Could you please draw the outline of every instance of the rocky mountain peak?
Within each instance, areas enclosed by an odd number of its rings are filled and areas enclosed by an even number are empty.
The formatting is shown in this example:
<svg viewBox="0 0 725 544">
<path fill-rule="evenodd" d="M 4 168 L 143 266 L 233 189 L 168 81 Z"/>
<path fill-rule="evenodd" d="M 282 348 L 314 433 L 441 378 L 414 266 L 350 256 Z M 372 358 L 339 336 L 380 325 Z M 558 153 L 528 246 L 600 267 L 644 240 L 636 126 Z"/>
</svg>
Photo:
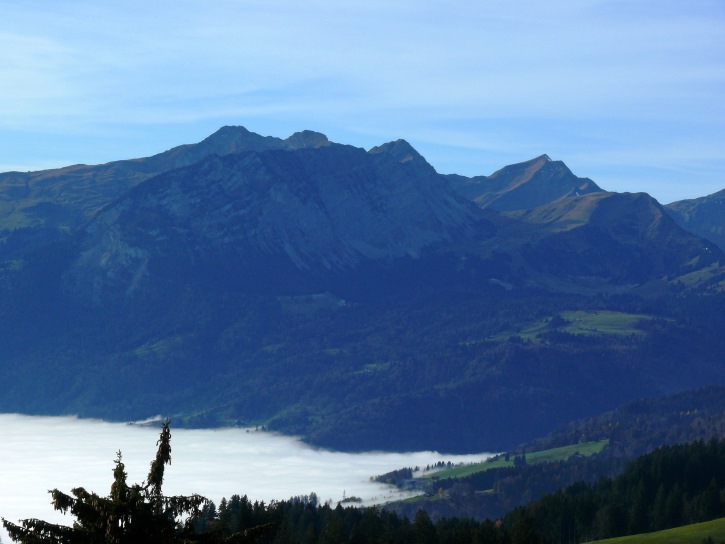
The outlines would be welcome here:
<svg viewBox="0 0 725 544">
<path fill-rule="evenodd" d="M 327 137 L 327 136 L 321 133 L 309 130 L 303 130 L 295 133 L 285 140 L 286 148 L 293 150 L 295 149 L 310 148 L 317 148 L 331 145 L 331 143 Z"/>
<path fill-rule="evenodd" d="M 284 143 L 281 139 L 273 137 L 265 137 L 252 132 L 241 126 L 224 126 L 197 144 L 189 146 L 194 152 L 194 159 L 198 160 L 205 156 L 212 154 L 223 155 L 250 150 L 255 150 L 259 151 L 269 149 L 280 148 L 284 147 Z"/>
<path fill-rule="evenodd" d="M 368 155 L 375 161 L 381 164 L 398 165 L 402 165 L 405 171 L 410 175 L 415 175 L 419 180 L 437 177 L 437 172 L 415 148 L 405 140 L 399 139 L 372 148 L 368 151 Z"/>
<path fill-rule="evenodd" d="M 240 135 L 249 135 L 250 131 L 244 127 L 240 125 L 226 125 L 221 127 L 215 132 L 206 138 L 204 140 L 227 138 L 234 138 Z"/>
<path fill-rule="evenodd" d="M 603 191 L 591 179 L 576 177 L 562 161 L 554 161 L 548 155 L 544 154 L 527 161 L 507 166 L 488 176 L 479 176 L 472 178 L 460 176 L 452 177 L 451 182 L 460 194 L 472 200 L 483 208 L 489 208 L 500 211 L 507 211 L 531 209 L 563 199 Z"/>
<path fill-rule="evenodd" d="M 386 154 L 396 159 L 398 162 L 403 163 L 419 160 L 426 161 L 405 139 L 399 139 L 395 141 L 390 142 L 374 147 L 369 150 L 369 153 L 373 155 L 382 154 Z"/>
</svg>

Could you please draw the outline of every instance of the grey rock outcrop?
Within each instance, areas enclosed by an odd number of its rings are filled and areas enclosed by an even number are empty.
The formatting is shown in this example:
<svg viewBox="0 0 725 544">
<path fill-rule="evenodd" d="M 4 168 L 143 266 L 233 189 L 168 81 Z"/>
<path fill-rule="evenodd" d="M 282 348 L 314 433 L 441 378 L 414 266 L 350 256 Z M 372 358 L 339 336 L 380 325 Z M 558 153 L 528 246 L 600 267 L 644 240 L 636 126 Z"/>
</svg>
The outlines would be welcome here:
<svg viewBox="0 0 725 544">
<path fill-rule="evenodd" d="M 352 268 L 362 260 L 387 260 L 403 257 L 415 257 L 438 244 L 448 244 L 472 229 L 480 219 L 478 208 L 455 193 L 409 145 L 408 154 L 415 153 L 416 161 L 401 160 L 393 145 L 369 153 L 357 148 L 330 143 L 315 133 L 299 133 L 291 138 L 291 150 L 277 149 L 208 157 L 195 165 L 166 172 L 143 183 L 103 211 L 85 228 L 81 238 L 81 251 L 65 277 L 66 290 L 101 304 L 105 291 L 122 292 L 128 297 L 142 284 L 150 269 L 158 270 L 162 263 L 173 263 L 177 273 L 209 257 L 222 255 L 229 263 L 271 259 L 304 271 L 331 271 Z"/>
</svg>

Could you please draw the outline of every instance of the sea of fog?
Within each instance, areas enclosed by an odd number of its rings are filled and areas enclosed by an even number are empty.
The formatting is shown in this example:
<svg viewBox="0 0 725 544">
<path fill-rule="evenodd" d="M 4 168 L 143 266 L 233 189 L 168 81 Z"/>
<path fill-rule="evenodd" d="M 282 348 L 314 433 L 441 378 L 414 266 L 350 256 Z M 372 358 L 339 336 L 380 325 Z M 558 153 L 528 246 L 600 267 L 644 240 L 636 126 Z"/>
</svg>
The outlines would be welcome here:
<svg viewBox="0 0 725 544">
<path fill-rule="evenodd" d="M 172 422 L 172 464 L 166 467 L 164 493 L 170 495 L 186 495 L 198 493 L 216 502 L 235 494 L 246 495 L 253 500 L 280 500 L 315 492 L 322 501 L 340 502 L 344 495 L 361 497 L 368 504 L 383 503 L 406 496 L 394 488 L 371 482 L 370 477 L 404 467 L 425 466 L 439 461 L 474 462 L 487 458 L 490 454 L 450 455 L 429 451 L 404 453 L 342 453 L 309 447 L 295 438 L 264 432 L 234 428 L 205 430 L 175 429 Z M 14 522 L 26 518 L 38 518 L 71 525 L 73 519 L 52 510 L 48 490 L 55 488 L 65 492 L 80 486 L 104 496 L 109 495 L 116 452 L 121 451 L 130 484 L 142 482 L 155 455 L 160 425 L 133 425 L 67 417 L 45 417 L 0 414 L 0 516 Z M 3 542 L 10 542 L 6 533 L 0 528 Z"/>
</svg>

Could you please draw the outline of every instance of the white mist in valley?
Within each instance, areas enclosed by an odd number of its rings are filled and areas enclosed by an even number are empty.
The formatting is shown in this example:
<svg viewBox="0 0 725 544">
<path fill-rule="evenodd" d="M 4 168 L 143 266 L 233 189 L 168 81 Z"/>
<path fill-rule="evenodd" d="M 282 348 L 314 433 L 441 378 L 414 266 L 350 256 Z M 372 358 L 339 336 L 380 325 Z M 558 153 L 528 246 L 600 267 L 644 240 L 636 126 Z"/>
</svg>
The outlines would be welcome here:
<svg viewBox="0 0 725 544">
<path fill-rule="evenodd" d="M 392 453 L 382 452 L 351 454 L 312 448 L 293 438 L 271 433 L 232 428 L 207 430 L 177 429 L 172 425 L 172 463 L 165 469 L 164 492 L 170 495 L 186 495 L 198 493 L 216 502 L 235 494 L 246 495 L 253 500 L 279 500 L 315 492 L 322 501 L 330 500 L 336 504 L 344 495 L 361 497 L 368 504 L 383 503 L 405 497 L 394 488 L 371 482 L 370 477 L 404 467 L 425 466 L 443 460 L 455 463 L 480 461 L 490 454 L 448 455 L 431 452 Z M 0 414 L 0 516 L 14 522 L 27 518 L 38 518 L 71 525 L 73 519 L 52 510 L 48 490 L 56 488 L 65 492 L 80 486 L 104 496 L 110 492 L 113 466 L 117 451 L 121 451 L 130 483 L 142 483 L 155 453 L 160 426 L 142 426 L 65 417 L 43 417 Z M 7 535 L 2 531 L 3 542 L 9 542 Z"/>
</svg>

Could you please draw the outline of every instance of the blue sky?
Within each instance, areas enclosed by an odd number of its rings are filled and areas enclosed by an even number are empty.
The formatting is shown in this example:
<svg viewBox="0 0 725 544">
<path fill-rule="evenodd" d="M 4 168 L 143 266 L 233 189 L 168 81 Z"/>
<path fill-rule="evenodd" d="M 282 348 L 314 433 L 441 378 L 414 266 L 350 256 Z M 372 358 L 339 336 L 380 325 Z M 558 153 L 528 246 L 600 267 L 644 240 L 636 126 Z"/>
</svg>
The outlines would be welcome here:
<svg viewBox="0 0 725 544">
<path fill-rule="evenodd" d="M 579 176 L 589 176 L 609 191 L 647 191 L 663 203 L 710 194 L 725 187 L 725 2 L 702 0 L 566 0 L 394 1 L 188 0 L 21 2 L 0 0 L 0 170 L 34 170 L 76 163 L 98 163 L 153 154 L 180 144 L 199 141 L 223 125 L 242 125 L 259 134 L 285 137 L 303 128 L 323 132 L 334 141 L 368 148 L 400 137 L 410 141 L 440 173 L 481 174 L 545 153 L 566 163 Z"/>
</svg>

